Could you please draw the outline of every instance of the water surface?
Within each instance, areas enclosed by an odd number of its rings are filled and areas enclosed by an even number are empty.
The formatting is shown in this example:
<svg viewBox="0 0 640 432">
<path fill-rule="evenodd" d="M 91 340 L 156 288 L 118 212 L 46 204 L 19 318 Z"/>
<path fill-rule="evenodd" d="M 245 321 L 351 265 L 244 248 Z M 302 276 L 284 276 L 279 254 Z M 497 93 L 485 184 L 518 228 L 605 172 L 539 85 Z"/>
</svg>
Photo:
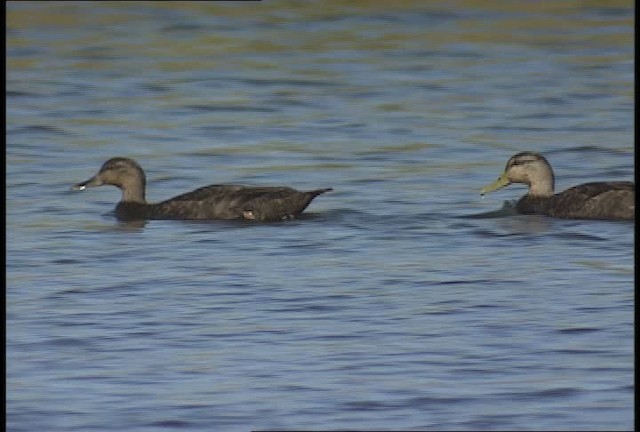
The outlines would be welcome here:
<svg viewBox="0 0 640 432">
<path fill-rule="evenodd" d="M 332 429 L 377 430 L 631 430 L 633 426 L 633 223 L 581 221 L 514 215 L 501 207 L 525 192 L 517 185 L 480 199 L 479 188 L 495 179 L 511 154 L 525 150 L 542 151 L 554 166 L 558 190 L 591 180 L 633 179 L 633 4 L 627 1 L 593 2 L 333 2 L 9 2 L 7 10 L 7 429 L 13 431 Z M 215 182 L 286 185 L 301 189 L 332 187 L 336 190 L 317 198 L 300 220 L 270 224 L 168 221 L 124 225 L 109 215 L 120 195 L 114 187 L 72 193 L 70 186 L 93 175 L 106 158 L 132 156 L 147 170 L 148 200 L 157 201 Z"/>
</svg>

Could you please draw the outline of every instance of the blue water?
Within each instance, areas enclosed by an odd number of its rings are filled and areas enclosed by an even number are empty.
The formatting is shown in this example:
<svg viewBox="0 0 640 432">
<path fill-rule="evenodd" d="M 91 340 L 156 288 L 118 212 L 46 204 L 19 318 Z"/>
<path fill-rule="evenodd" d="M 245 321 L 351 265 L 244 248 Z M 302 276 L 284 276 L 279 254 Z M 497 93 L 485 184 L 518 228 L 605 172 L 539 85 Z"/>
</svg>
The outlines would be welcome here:
<svg viewBox="0 0 640 432">
<path fill-rule="evenodd" d="M 633 312 L 633 223 L 584 221 L 514 215 L 502 202 L 519 198 L 526 190 L 516 185 L 480 199 L 479 189 L 496 178 L 510 155 L 527 149 L 544 153 L 555 169 L 558 190 L 591 180 L 633 179 L 633 3 L 619 0 L 600 7 L 582 3 L 512 2 L 213 2 L 139 3 L 9 2 L 7 9 L 7 287 L 6 291 L 7 431 L 183 430 L 187 431 L 291 429 L 412 430 L 632 430 L 634 425 Z M 71 192 L 70 186 L 91 176 L 111 156 L 133 157 L 146 169 L 149 201 L 159 201 L 210 183 L 284 184 L 301 190 L 332 186 L 335 190 L 317 198 L 300 219 L 281 223 L 158 221 L 119 224 L 110 213 L 120 196 L 114 187 Z"/>
</svg>

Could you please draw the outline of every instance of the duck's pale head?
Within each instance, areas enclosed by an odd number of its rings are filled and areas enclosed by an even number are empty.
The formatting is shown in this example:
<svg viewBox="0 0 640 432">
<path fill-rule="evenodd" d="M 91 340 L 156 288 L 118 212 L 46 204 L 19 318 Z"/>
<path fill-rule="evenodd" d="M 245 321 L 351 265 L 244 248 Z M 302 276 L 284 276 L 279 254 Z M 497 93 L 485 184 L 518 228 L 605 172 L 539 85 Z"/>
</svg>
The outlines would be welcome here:
<svg viewBox="0 0 640 432">
<path fill-rule="evenodd" d="M 529 195 L 545 197 L 554 195 L 554 175 L 551 167 L 547 160 L 539 153 L 531 152 L 521 152 L 511 157 L 507 163 L 504 172 L 500 175 L 496 181 L 482 188 L 481 195 L 500 189 L 514 183 L 522 183 L 529 186 Z"/>
<path fill-rule="evenodd" d="M 73 190 L 84 190 L 90 187 L 95 187 L 105 185 L 112 185 L 121 189 L 122 193 L 122 201 L 137 202 L 145 203 L 145 194 L 146 178 L 143 170 L 134 160 L 122 157 L 115 157 L 104 163 L 96 175 L 85 181 L 77 184 L 72 187 Z"/>
</svg>

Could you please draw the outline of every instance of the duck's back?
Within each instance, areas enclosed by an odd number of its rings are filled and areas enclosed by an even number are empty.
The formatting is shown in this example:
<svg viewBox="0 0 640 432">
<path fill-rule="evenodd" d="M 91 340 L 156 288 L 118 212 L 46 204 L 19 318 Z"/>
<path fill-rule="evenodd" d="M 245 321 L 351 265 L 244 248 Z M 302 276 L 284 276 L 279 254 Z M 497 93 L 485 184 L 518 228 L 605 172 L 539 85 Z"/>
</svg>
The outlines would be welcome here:
<svg viewBox="0 0 640 432">
<path fill-rule="evenodd" d="M 303 192 L 287 187 L 254 187 L 238 185 L 209 185 L 153 205 L 150 215 L 151 219 L 244 219 L 267 220 L 280 220 L 294 217 L 301 213 L 316 196 L 331 189 L 325 189 Z"/>
<path fill-rule="evenodd" d="M 563 192 L 548 198 L 524 197 L 518 203 L 519 211 L 523 213 L 539 213 L 561 218 L 586 219 L 635 220 L 635 186 L 633 182 L 618 181 L 616 182 L 596 182 L 583 184 L 570 188 Z"/>
</svg>

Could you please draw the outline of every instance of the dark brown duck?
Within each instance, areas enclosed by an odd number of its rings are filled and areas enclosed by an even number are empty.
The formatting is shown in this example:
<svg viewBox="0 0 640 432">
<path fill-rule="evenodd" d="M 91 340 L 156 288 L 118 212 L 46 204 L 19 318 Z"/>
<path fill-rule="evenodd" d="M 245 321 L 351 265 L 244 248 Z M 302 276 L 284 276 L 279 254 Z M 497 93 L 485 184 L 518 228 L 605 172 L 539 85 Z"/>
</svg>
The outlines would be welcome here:
<svg viewBox="0 0 640 432">
<path fill-rule="evenodd" d="M 116 157 L 105 162 L 98 173 L 86 181 L 73 186 L 73 190 L 83 190 L 89 187 L 112 185 L 118 187 L 122 192 L 122 197 L 115 209 L 115 215 L 120 220 L 171 219 L 196 220 L 233 219 L 244 219 L 264 221 L 272 221 L 290 219 L 302 213 L 315 197 L 333 189 L 327 188 L 303 192 L 287 187 L 254 187 L 238 185 L 209 185 L 158 203 L 147 203 L 145 197 L 146 178 L 143 170 L 134 160 L 122 157 Z"/>
<path fill-rule="evenodd" d="M 529 186 L 528 193 L 517 201 L 516 211 L 523 214 L 539 214 L 562 218 L 583 219 L 635 220 L 635 183 L 626 181 L 596 182 L 587 183 L 575 186 L 560 193 L 554 195 L 554 176 L 551 166 L 541 154 L 533 152 L 521 152 L 511 157 L 507 163 L 504 171 L 495 182 L 484 187 L 481 191 L 481 195 L 494 191 L 514 183 L 523 183 Z"/>
</svg>

